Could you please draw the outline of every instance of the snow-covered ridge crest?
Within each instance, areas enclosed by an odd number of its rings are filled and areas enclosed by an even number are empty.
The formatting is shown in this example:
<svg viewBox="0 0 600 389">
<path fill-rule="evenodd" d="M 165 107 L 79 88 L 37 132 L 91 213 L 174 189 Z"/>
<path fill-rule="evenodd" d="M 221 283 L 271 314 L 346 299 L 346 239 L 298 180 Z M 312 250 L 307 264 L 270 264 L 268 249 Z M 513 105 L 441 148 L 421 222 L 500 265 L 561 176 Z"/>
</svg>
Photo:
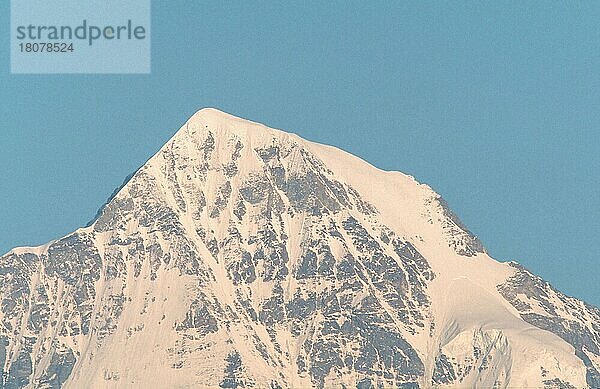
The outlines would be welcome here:
<svg viewBox="0 0 600 389">
<path fill-rule="evenodd" d="M 0 258 L 0 370 L 4 387 L 219 387 L 255 386 L 266 387 L 396 386 L 401 387 L 596 387 L 599 383 L 598 309 L 562 295 L 520 267 L 494 261 L 435 191 L 402 173 L 383 171 L 348 153 L 212 109 L 200 110 L 114 194 L 90 225 L 39 248 L 16 249 Z"/>
</svg>

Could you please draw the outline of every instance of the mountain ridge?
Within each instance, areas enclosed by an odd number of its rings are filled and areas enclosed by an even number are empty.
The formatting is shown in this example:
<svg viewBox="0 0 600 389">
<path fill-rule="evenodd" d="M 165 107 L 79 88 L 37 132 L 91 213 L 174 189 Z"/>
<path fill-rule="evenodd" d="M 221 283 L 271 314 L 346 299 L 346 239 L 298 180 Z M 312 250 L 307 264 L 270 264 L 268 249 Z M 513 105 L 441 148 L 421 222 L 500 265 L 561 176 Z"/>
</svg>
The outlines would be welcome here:
<svg viewBox="0 0 600 389">
<path fill-rule="evenodd" d="M 437 193 L 404 173 L 383 171 L 346 152 L 208 108 L 199 111 L 113 195 L 90 225 L 38 248 L 15 249 L 0 258 L 2 310 L 0 333 L 0 359 L 5 387 L 20 387 L 36 383 L 44 387 L 101 385 L 119 387 L 165 384 L 219 386 L 396 386 L 400 387 L 495 386 L 598 386 L 600 315 L 595 307 L 563 295 L 522 268 L 493 260 Z M 137 362 L 124 358 L 129 352 L 141 356 Z"/>
</svg>

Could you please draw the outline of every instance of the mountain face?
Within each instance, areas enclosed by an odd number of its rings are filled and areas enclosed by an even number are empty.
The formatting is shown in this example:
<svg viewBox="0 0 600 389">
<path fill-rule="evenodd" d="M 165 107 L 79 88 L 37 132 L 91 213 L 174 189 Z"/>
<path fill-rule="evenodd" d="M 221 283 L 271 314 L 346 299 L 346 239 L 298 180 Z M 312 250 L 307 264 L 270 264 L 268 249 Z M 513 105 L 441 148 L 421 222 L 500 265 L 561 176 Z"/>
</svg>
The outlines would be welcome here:
<svg viewBox="0 0 600 389">
<path fill-rule="evenodd" d="M 480 241 L 465 227 L 436 192 L 403 173 L 382 171 L 347 153 L 211 109 L 197 112 L 157 154 L 136 172 L 105 205 L 90 225 L 40 247 L 15 249 L 0 258 L 0 371 L 2 388 L 47 388 L 288 387 L 391 387 L 414 388 L 445 387 L 540 387 L 545 388 L 600 387 L 600 309 L 562 294 L 516 263 L 500 263 L 489 257 Z"/>
</svg>

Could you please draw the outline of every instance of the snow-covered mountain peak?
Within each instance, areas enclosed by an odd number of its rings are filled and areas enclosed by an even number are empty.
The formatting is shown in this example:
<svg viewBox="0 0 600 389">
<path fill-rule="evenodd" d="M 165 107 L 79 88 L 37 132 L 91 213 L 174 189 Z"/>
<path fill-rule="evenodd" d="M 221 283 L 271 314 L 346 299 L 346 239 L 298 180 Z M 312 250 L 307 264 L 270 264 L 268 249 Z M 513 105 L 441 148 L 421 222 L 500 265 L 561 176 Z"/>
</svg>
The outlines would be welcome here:
<svg viewBox="0 0 600 389">
<path fill-rule="evenodd" d="M 595 307 L 565 296 L 515 263 L 505 264 L 494 261 L 436 192 L 403 173 L 383 171 L 339 149 L 310 142 L 294 135 L 208 108 L 196 112 L 168 142 L 118 190 L 90 225 L 42 247 L 16 249 L 0 258 L 0 368 L 3 387 L 248 387 L 487 387 L 597 387 L 600 383 L 600 311 Z"/>
<path fill-rule="evenodd" d="M 298 136 L 283 131 L 270 128 L 263 124 L 240 118 L 214 108 L 202 108 L 192 115 L 179 132 L 183 132 L 188 136 L 193 136 L 197 134 L 201 134 L 205 131 L 209 131 L 213 133 L 215 137 L 238 137 L 241 139 L 249 139 L 256 143 L 266 139 L 268 141 L 274 138 L 292 138 L 298 142 L 302 140 Z"/>
</svg>

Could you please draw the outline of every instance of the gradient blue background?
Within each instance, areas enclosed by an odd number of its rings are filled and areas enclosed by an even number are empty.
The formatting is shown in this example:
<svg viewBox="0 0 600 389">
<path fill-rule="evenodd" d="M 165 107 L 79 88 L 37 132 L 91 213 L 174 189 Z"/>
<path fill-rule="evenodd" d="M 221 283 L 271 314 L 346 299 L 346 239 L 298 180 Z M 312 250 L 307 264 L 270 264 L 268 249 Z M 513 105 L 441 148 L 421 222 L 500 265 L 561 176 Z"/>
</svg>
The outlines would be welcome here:
<svg viewBox="0 0 600 389">
<path fill-rule="evenodd" d="M 491 254 L 501 260 L 516 259 L 564 291 L 600 306 L 600 203 L 600 4 L 589 2 L 560 7 L 541 2 L 489 4 L 467 3 L 349 5 L 345 2 L 309 6 L 204 2 L 153 2 L 152 36 L 152 75 L 36 75 L 9 75 L 9 2 L 0 2 L 0 252 L 18 245 L 35 245 L 57 238 L 85 224 L 119 184 L 167 141 L 187 118 L 201 107 L 211 106 L 279 128 L 291 130 L 308 139 L 341 147 L 381 168 L 405 171 L 436 189 L 486 245 Z"/>
</svg>

